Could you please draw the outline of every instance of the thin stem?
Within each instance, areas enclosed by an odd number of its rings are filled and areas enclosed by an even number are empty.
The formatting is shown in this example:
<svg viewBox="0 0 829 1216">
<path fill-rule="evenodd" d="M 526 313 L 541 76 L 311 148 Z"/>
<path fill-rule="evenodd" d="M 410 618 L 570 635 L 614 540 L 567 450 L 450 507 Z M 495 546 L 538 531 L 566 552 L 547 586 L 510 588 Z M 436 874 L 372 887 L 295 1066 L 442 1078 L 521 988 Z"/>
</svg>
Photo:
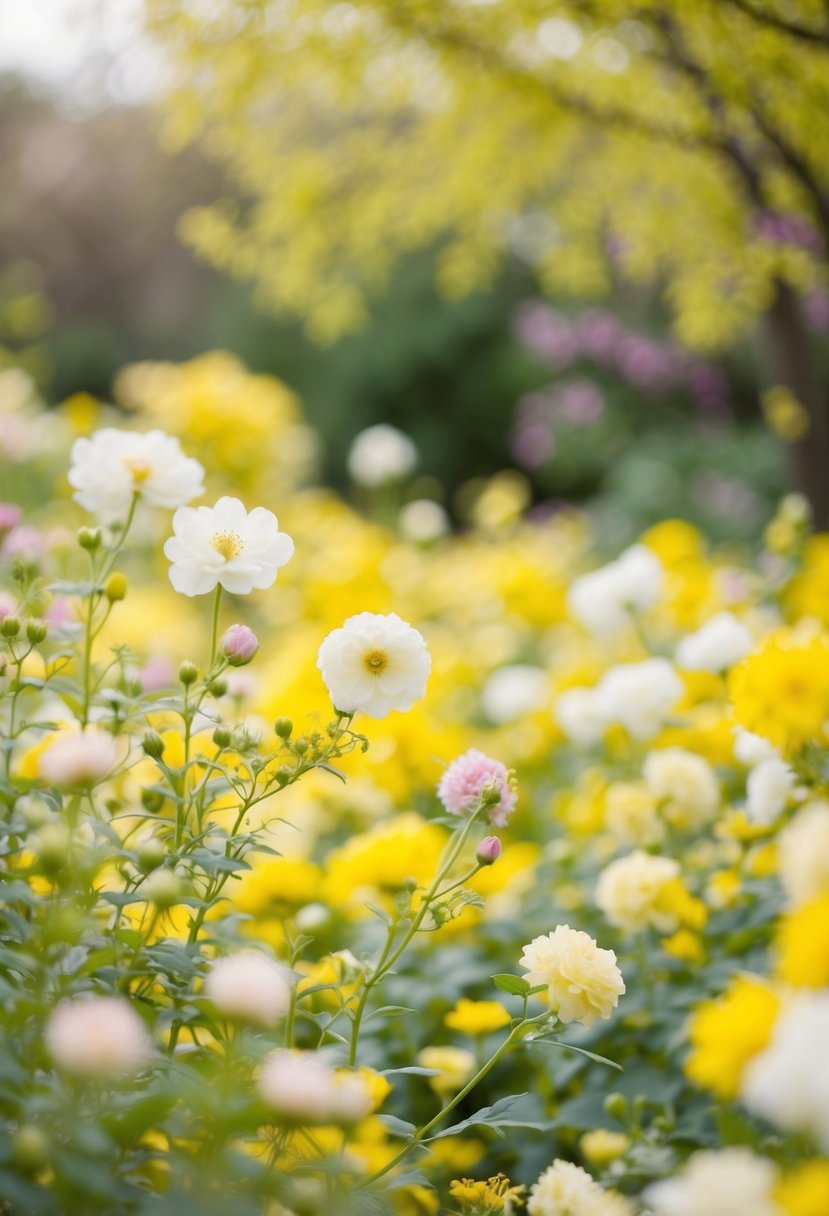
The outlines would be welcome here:
<svg viewBox="0 0 829 1216">
<path fill-rule="evenodd" d="M 218 629 L 221 599 L 222 597 L 222 585 L 217 582 L 213 608 L 211 641 L 210 656 L 210 666 L 212 667 L 216 657 L 218 642 Z"/>
</svg>

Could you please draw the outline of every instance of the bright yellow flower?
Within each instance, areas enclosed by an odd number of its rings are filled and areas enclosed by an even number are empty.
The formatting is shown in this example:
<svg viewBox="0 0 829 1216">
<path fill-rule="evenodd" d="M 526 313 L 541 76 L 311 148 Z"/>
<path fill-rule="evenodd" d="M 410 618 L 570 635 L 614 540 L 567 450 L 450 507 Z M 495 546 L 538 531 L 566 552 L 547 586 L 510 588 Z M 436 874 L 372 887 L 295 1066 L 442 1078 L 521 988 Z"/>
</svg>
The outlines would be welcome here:
<svg viewBox="0 0 829 1216">
<path fill-rule="evenodd" d="M 785 1216 L 825 1216 L 829 1211 L 829 1159 L 818 1159 L 799 1164 L 787 1173 L 775 1189 L 775 1197 Z"/>
<path fill-rule="evenodd" d="M 455 1180 L 450 1185 L 449 1193 L 451 1198 L 462 1204 L 465 1216 L 496 1216 L 511 1210 L 513 1200 L 517 1200 L 523 1195 L 525 1188 L 521 1186 L 513 1186 L 503 1173 L 483 1181 L 474 1181 L 470 1179 Z"/>
<path fill-rule="evenodd" d="M 789 620 L 795 622 L 804 616 L 818 619 L 824 627 L 829 627 L 829 534 L 824 533 L 810 537 L 804 546 L 801 568 L 784 592 L 783 603 Z"/>
<path fill-rule="evenodd" d="M 781 1000 L 765 981 L 745 975 L 735 978 L 721 997 L 700 1004 L 692 1016 L 689 1029 L 692 1051 L 685 1063 L 685 1073 L 694 1084 L 710 1090 L 723 1099 L 731 1099 L 737 1096 L 743 1071 L 750 1060 L 768 1045 Z"/>
<path fill-rule="evenodd" d="M 596 1129 L 583 1134 L 579 1142 L 579 1147 L 585 1158 L 593 1164 L 603 1166 L 625 1154 L 630 1146 L 630 1138 L 622 1132 L 615 1132 L 605 1129 Z"/>
<path fill-rule="evenodd" d="M 364 905 L 402 889 L 409 879 L 422 886 L 434 876 L 447 836 L 445 830 L 413 813 L 406 813 L 350 839 L 328 856 L 323 887 L 324 896 L 335 906 L 349 910 L 358 916 L 370 915 Z"/>
<path fill-rule="evenodd" d="M 782 979 L 796 987 L 812 987 L 819 988 L 829 985 L 829 893 L 813 900 L 783 918 L 779 927 L 775 942 L 778 960 L 777 971 Z"/>
<path fill-rule="evenodd" d="M 508 1025 L 511 1020 L 510 1015 L 498 1001 L 475 1001 L 464 998 L 460 998 L 453 1009 L 444 1017 L 444 1024 L 451 1029 L 471 1035 L 484 1035 Z"/>
<path fill-rule="evenodd" d="M 661 941 L 662 948 L 667 954 L 682 961 L 693 963 L 702 963 L 705 958 L 705 951 L 700 937 L 687 929 L 681 929 Z"/>
<path fill-rule="evenodd" d="M 829 717 L 829 642 L 825 636 L 800 637 L 787 630 L 779 630 L 769 636 L 761 647 L 731 671 L 728 687 L 736 720 L 744 727 L 768 739 L 777 746 L 793 751 L 811 740 L 824 738 L 824 725 Z"/>
<path fill-rule="evenodd" d="M 429 1077 L 429 1084 L 442 1096 L 458 1092 L 474 1074 L 476 1062 L 475 1057 L 470 1051 L 452 1046 L 435 1046 L 422 1049 L 417 1056 L 418 1062 L 422 1067 L 436 1070 L 437 1075 Z"/>
</svg>

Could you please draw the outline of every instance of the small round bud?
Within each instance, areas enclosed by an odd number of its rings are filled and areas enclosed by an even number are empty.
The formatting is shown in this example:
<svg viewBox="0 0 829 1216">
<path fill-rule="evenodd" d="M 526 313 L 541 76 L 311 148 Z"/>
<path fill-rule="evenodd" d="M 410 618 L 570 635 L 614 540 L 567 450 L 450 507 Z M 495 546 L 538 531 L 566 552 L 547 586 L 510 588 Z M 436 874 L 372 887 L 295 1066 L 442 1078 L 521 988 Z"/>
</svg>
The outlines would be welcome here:
<svg viewBox="0 0 829 1216">
<path fill-rule="evenodd" d="M 104 585 L 104 595 L 111 604 L 124 600 L 127 593 L 127 581 L 123 574 L 119 572 L 114 572 L 109 577 Z"/>
<path fill-rule="evenodd" d="M 628 1102 L 624 1095 L 618 1092 L 614 1092 L 607 1095 L 603 1103 L 606 1114 L 622 1123 L 626 1118 L 628 1113 Z"/>
<path fill-rule="evenodd" d="M 222 748 L 226 748 L 230 746 L 232 739 L 232 732 L 225 726 L 219 726 L 214 730 L 212 738 L 217 747 Z"/>
<path fill-rule="evenodd" d="M 213 680 L 212 680 L 208 687 L 208 691 L 213 697 L 218 698 L 223 697 L 227 692 L 228 687 L 227 683 L 224 679 L 218 678 Z"/>
<path fill-rule="evenodd" d="M 247 625 L 235 624 L 227 629 L 220 642 L 220 652 L 231 666 L 242 666 L 247 664 L 252 660 L 259 648 L 259 642 L 252 630 Z"/>
<path fill-rule="evenodd" d="M 162 840 L 156 836 L 152 836 L 141 842 L 137 849 L 138 866 L 142 873 L 148 874 L 157 869 L 165 861 L 167 854 L 167 848 Z"/>
<path fill-rule="evenodd" d="M 78 530 L 77 539 L 80 547 L 90 552 L 97 550 L 100 546 L 102 541 L 102 533 L 100 528 L 94 527 L 83 527 Z"/>
<path fill-rule="evenodd" d="M 486 866 L 494 864 L 500 856 L 502 851 L 502 845 L 500 840 L 497 836 L 491 835 L 482 839 L 477 848 L 476 855 L 477 861 L 482 865 Z"/>
<path fill-rule="evenodd" d="M 186 686 L 192 685 L 198 677 L 198 671 L 195 665 L 190 661 L 184 661 L 179 668 L 179 680 Z"/>
<path fill-rule="evenodd" d="M 19 635 L 21 625 L 19 619 L 15 616 L 10 614 L 5 616 L 0 624 L 0 634 L 8 639 Z"/>
<path fill-rule="evenodd" d="M 310 745 L 308 739 L 301 736 L 294 743 L 294 750 L 300 756 L 305 754 L 308 750 Z"/>
<path fill-rule="evenodd" d="M 140 797 L 143 808 L 151 813 L 156 813 L 160 812 L 164 804 L 164 795 L 159 791 L 154 789 L 143 788 Z"/>
<path fill-rule="evenodd" d="M 277 736 L 285 740 L 289 738 L 293 729 L 293 724 L 290 718 L 284 717 L 280 717 L 275 720 L 274 729 Z"/>
<path fill-rule="evenodd" d="M 24 1173 L 33 1174 L 44 1168 L 48 1164 L 50 1144 L 48 1139 L 42 1130 L 33 1124 L 23 1124 L 18 1128 L 13 1137 L 12 1144 L 12 1156 L 14 1164 Z"/>
<path fill-rule="evenodd" d="M 281 766 L 277 769 L 276 776 L 276 780 L 277 784 L 280 788 L 284 788 L 289 782 L 293 774 L 291 769 L 286 766 Z"/>
<path fill-rule="evenodd" d="M 48 634 L 48 628 L 45 622 L 39 619 L 32 619 L 27 622 L 26 629 L 26 635 L 29 642 L 34 645 L 38 645 L 44 641 Z"/>
<path fill-rule="evenodd" d="M 142 743 L 142 748 L 146 755 L 159 760 L 163 755 L 165 748 L 164 742 L 160 735 L 154 731 L 148 731 L 144 736 Z"/>
<path fill-rule="evenodd" d="M 178 876 L 173 870 L 165 868 L 156 868 L 149 876 L 140 891 L 151 902 L 158 908 L 163 910 L 172 907 L 180 900 L 182 893 L 182 885 Z"/>
<path fill-rule="evenodd" d="M 32 842 L 36 854 L 43 869 L 49 873 L 56 873 L 62 869 L 68 860 L 72 838 L 71 831 L 65 823 L 56 820 L 45 824 Z"/>
</svg>

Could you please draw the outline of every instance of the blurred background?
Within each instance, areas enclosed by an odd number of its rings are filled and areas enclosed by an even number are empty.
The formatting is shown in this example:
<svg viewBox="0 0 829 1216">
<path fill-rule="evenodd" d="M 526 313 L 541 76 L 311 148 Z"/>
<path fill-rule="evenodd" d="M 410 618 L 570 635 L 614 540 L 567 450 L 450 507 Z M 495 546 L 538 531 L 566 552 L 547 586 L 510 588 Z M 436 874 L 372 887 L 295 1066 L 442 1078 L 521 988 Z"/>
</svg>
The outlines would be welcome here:
<svg viewBox="0 0 829 1216">
<path fill-rule="evenodd" d="M 23 367 L 50 403 L 84 392 L 111 401 L 118 368 L 138 360 L 183 360 L 220 348 L 293 388 L 319 438 L 321 477 L 347 491 L 347 453 L 356 434 L 374 423 L 391 423 L 411 437 L 420 453 L 412 496 L 440 501 L 458 524 L 481 481 L 511 468 L 516 495 L 540 515 L 573 504 L 592 514 L 602 543 L 613 548 L 664 516 L 682 516 L 719 538 L 751 540 L 761 532 L 787 488 L 803 488 L 823 523 L 829 494 L 829 450 L 824 437 L 829 317 L 822 210 L 829 42 L 814 3 L 665 5 L 671 23 L 658 27 L 623 4 L 340 4 L 173 0 L 0 0 L 0 156 L 0 366 Z M 683 73 L 689 96 L 673 101 L 675 129 L 646 129 L 660 88 L 677 97 L 672 73 Z M 747 98 L 726 68 L 739 62 L 767 91 Z M 404 66 L 392 91 L 378 69 L 396 56 Z M 500 103 L 515 119 L 498 131 L 486 109 Z M 529 179 L 550 130 L 556 154 Z M 480 110 L 488 126 L 485 148 L 469 116 Z M 423 196 L 415 200 L 410 173 L 419 157 Z M 376 131 L 378 139 L 355 151 L 354 133 Z M 399 82 L 430 82 L 423 101 Z M 226 237 L 248 255 L 233 262 L 224 253 Z M 494 200 L 499 176 L 522 182 Z M 700 280 L 707 257 L 724 275 Z M 608 198 L 601 198 L 596 173 L 607 175 Z M 795 96 L 793 64 L 805 86 Z"/>
</svg>

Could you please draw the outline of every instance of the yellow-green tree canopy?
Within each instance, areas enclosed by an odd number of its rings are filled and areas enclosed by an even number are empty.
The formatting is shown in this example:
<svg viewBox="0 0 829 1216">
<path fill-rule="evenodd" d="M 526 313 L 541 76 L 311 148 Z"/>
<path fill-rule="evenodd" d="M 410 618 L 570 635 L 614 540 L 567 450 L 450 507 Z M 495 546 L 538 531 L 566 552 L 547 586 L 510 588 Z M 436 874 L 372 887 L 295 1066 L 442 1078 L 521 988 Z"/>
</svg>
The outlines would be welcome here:
<svg viewBox="0 0 829 1216">
<path fill-rule="evenodd" d="M 149 21 L 178 66 L 169 98 L 168 138 L 172 147 L 198 141 L 227 165 L 235 196 L 191 211 L 183 222 L 184 237 L 208 260 L 235 276 L 254 280 L 267 306 L 301 316 L 318 337 L 328 340 L 362 323 L 367 295 L 382 289 L 399 255 L 422 245 L 439 245 L 439 286 L 452 296 L 488 286 L 507 251 L 531 260 L 544 290 L 590 298 L 607 290 L 614 275 L 662 286 L 681 341 L 701 349 L 728 346 L 760 316 L 827 280 L 825 246 L 829 233 L 829 8 L 825 0 L 382 0 L 145 0 Z M 798 367 L 803 344 L 783 332 L 796 322 L 790 308 L 779 324 L 784 360 Z M 815 390 L 782 370 L 775 377 L 807 399 Z"/>
</svg>

